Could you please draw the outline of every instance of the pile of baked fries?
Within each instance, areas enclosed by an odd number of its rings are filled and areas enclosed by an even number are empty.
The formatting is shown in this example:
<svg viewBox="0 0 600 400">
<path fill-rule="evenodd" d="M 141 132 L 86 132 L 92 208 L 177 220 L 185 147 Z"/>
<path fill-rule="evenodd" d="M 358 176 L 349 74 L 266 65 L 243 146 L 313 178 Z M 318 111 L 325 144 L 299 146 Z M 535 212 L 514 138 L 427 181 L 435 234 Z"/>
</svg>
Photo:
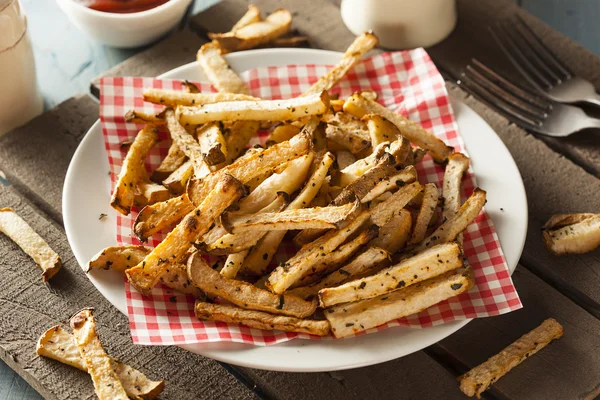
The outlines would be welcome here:
<svg viewBox="0 0 600 400">
<path fill-rule="evenodd" d="M 143 246 L 116 246 L 105 249 L 89 262 L 89 267 L 123 271 L 132 286 L 145 295 L 159 282 L 178 291 L 196 296 L 195 313 L 199 319 L 241 323 L 251 327 L 344 337 L 420 311 L 469 290 L 475 284 L 471 269 L 464 265 L 461 233 L 482 210 L 487 195 L 479 188 L 462 204 L 461 183 L 470 161 L 421 126 L 377 103 L 375 92 L 361 92 L 341 100 L 327 93 L 378 41 L 372 32 L 358 36 L 346 51 L 340 63 L 299 97 L 283 100 L 264 100 L 251 96 L 249 88 L 228 65 L 222 54 L 258 45 L 252 32 L 270 30 L 280 36 L 279 21 L 289 21 L 281 9 L 263 21 L 252 20 L 249 8 L 246 29 L 243 20 L 229 33 L 212 35 L 213 40 L 197 52 L 197 63 L 218 93 L 201 93 L 195 85 L 185 81 L 182 92 L 146 88 L 143 100 L 166 107 L 155 116 L 132 110 L 126 114 L 127 121 L 146 124 L 131 142 L 112 195 L 111 206 L 127 216 L 135 205 L 141 207 L 132 231 L 143 242 L 156 233 L 175 226 L 154 250 Z M 419 181 L 415 167 L 428 152 L 437 163 L 446 165 L 443 187 Z M 158 142 L 157 129 L 167 129 L 173 141 L 167 155 L 151 174 L 143 167 L 147 153 Z M 274 267 L 272 258 L 289 238 L 298 248 L 294 256 Z M 265 146 L 246 147 L 261 129 L 270 131 Z M 222 257 L 223 262 L 209 265 L 206 255 Z"/>
</svg>

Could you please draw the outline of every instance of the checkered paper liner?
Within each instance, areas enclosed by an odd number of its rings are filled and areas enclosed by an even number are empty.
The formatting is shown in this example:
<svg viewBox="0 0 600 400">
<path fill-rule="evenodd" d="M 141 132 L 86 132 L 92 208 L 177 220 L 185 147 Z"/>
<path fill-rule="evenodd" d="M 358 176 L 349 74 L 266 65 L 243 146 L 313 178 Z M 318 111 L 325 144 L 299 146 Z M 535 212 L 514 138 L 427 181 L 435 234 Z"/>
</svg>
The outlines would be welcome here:
<svg viewBox="0 0 600 400">
<path fill-rule="evenodd" d="M 458 133 L 457 126 L 443 80 L 426 52 L 420 48 L 416 50 L 381 54 L 362 61 L 330 91 L 344 97 L 361 90 L 373 90 L 378 93 L 380 102 L 420 124 L 460 152 L 466 153 L 464 144 Z M 270 345 L 298 338 L 316 340 L 327 340 L 333 337 L 321 338 L 306 334 L 254 329 L 242 325 L 196 320 L 193 311 L 194 298 L 173 292 L 160 284 L 147 296 L 143 296 L 125 282 L 128 315 L 133 342 L 140 344 L 165 345 L 225 341 L 239 342 L 257 345 Z M 456 320 L 498 315 L 522 308 L 490 216 L 483 211 L 464 233 L 464 252 L 475 273 L 476 287 L 469 292 L 438 304 L 418 314 L 390 322 L 358 334 L 373 333 L 394 326 L 425 328 Z M 160 111 L 163 107 L 143 102 L 142 89 L 150 87 L 181 91 L 180 81 L 148 78 L 119 77 L 102 79 L 100 114 L 106 149 L 109 160 L 113 185 L 121 166 L 126 152 L 121 143 L 131 140 L 141 127 L 125 122 L 123 115 L 132 108 L 149 112 Z M 288 98 L 299 95 L 332 67 L 321 65 L 289 65 L 285 66 L 252 69 L 241 74 L 254 96 L 273 99 Z M 441 188 L 444 169 L 427 156 L 417 167 L 421 182 L 434 182 Z M 140 244 L 132 235 L 132 225 L 138 213 L 135 209 L 130 216 L 117 215 L 117 240 L 121 245 Z M 156 167 L 167 152 L 170 143 L 166 132 L 161 132 L 161 142 L 148 154 L 147 165 L 149 171 Z M 295 253 L 295 248 L 289 243 L 283 242 L 273 264 L 285 261 Z M 471 194 L 475 186 L 474 174 L 470 170 L 463 181 L 464 198 Z M 150 238 L 148 245 L 155 246 L 165 237 L 166 232 Z M 265 141 L 267 134 L 262 131 L 251 144 Z M 209 84 L 198 84 L 202 91 L 215 91 Z"/>
</svg>

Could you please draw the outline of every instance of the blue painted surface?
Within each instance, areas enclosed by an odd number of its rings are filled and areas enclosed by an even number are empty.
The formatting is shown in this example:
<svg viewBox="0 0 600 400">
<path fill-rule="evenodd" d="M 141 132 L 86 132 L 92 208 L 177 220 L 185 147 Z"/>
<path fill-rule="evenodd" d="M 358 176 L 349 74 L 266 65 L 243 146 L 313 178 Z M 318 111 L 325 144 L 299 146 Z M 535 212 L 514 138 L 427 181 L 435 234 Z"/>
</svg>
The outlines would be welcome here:
<svg viewBox="0 0 600 400">
<path fill-rule="evenodd" d="M 76 94 L 82 92 L 87 92 L 90 80 L 104 71 L 137 53 L 142 49 L 124 50 L 116 49 L 101 45 L 81 33 L 68 21 L 53 0 L 21 0 L 29 18 L 29 28 L 34 48 L 39 86 L 44 96 L 46 108 L 50 108 Z M 600 16 L 600 0 L 518 0 L 519 4 L 561 32 L 577 41 L 595 53 L 600 55 L 600 26 L 597 22 Z M 42 398 L 29 385 L 0 360 L 0 400 L 37 400 Z M 195 0 L 194 14 L 219 0 Z"/>
</svg>

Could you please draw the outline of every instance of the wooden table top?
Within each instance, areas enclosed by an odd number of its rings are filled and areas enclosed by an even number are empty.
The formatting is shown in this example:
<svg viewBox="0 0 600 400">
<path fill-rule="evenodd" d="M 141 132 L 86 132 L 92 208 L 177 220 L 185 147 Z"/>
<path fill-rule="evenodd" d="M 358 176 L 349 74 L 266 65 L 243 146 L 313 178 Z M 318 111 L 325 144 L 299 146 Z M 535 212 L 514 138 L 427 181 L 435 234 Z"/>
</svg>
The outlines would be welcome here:
<svg viewBox="0 0 600 400">
<path fill-rule="evenodd" d="M 493 385 L 484 397 L 505 399 L 594 398 L 600 393 L 600 261 L 599 252 L 557 258 L 548 253 L 541 242 L 540 227 L 552 213 L 600 211 L 600 144 L 596 132 L 586 132 L 561 140 L 529 135 L 448 81 L 448 92 L 468 104 L 493 127 L 510 151 L 522 175 L 528 197 L 529 227 L 524 251 L 513 278 L 525 308 L 499 317 L 478 319 L 442 341 L 406 357 L 370 367 L 329 373 L 280 373 L 226 365 L 173 347 L 134 346 L 131 342 L 126 318 L 104 299 L 85 276 L 71 252 L 62 225 L 61 194 L 65 173 L 75 148 L 98 115 L 97 103 L 84 93 L 71 98 L 22 127 L 0 138 L 0 168 L 6 175 L 7 186 L 0 186 L 0 205 L 15 208 L 64 258 L 64 270 L 48 285 L 43 285 L 36 274 L 32 274 L 33 262 L 5 237 L 0 235 L 0 268 L 4 276 L 0 283 L 0 357 L 44 397 L 49 399 L 94 398 L 91 381 L 85 373 L 34 355 L 35 341 L 46 328 L 66 320 L 78 309 L 93 304 L 97 311 L 100 334 L 109 353 L 156 378 L 163 377 L 168 381 L 162 399 L 229 398 L 414 398 L 439 399 L 463 398 L 455 377 L 491 356 L 550 316 L 555 318 L 566 327 L 564 337 L 530 359 Z M 427 50 L 441 70 L 457 75 L 473 56 L 522 83 L 488 36 L 486 27 L 495 20 L 519 13 L 545 41 L 577 74 L 600 86 L 600 58 L 518 8 L 511 0 L 458 0 L 460 17 L 458 28 L 447 40 Z M 206 41 L 205 31 L 225 31 L 244 13 L 248 0 L 226 0 L 190 18 L 190 26 L 102 74 L 106 76 L 124 75 L 153 76 L 194 60 L 196 49 Z M 313 47 L 343 51 L 354 38 L 342 24 L 337 2 L 319 2 L 319 13 L 314 12 L 314 0 L 260 0 L 254 2 L 266 13 L 282 6 L 294 12 L 293 28 L 310 37 Z M 91 93 L 98 93 L 92 82 Z"/>
</svg>

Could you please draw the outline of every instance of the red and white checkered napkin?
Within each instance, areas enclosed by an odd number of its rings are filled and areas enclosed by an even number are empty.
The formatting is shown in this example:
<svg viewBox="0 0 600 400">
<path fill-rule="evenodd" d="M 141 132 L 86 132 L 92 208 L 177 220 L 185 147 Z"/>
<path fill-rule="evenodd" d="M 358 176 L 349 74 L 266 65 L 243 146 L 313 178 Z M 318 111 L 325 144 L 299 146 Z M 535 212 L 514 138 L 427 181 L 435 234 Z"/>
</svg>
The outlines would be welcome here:
<svg viewBox="0 0 600 400">
<path fill-rule="evenodd" d="M 464 144 L 457 131 L 457 127 L 443 80 L 425 50 L 418 49 L 411 51 L 387 53 L 362 61 L 330 92 L 346 97 L 357 91 L 372 89 L 378 93 L 380 101 L 430 130 L 458 151 L 465 152 Z M 319 340 L 327 339 L 304 334 L 264 331 L 243 326 L 216 322 L 200 322 L 193 317 L 193 298 L 177 294 L 162 286 L 155 287 L 149 296 L 144 297 L 126 283 L 127 307 L 132 337 L 135 343 L 157 345 L 186 344 L 202 342 L 229 341 L 263 345 L 279 343 L 296 338 Z M 362 333 L 373 333 L 392 326 L 405 325 L 424 328 L 456 320 L 497 315 L 521 308 L 521 303 L 511 280 L 508 268 L 492 222 L 483 211 L 464 233 L 464 252 L 475 273 L 476 287 L 469 292 L 439 304 L 419 314 L 388 323 Z M 131 108 L 148 112 L 157 111 L 162 108 L 142 101 L 142 89 L 148 87 L 180 90 L 179 81 L 162 80 L 149 78 L 104 78 L 101 82 L 101 100 L 100 115 L 113 183 L 126 153 L 119 144 L 134 137 L 140 127 L 125 123 L 123 116 Z M 290 66 L 253 69 L 242 74 L 243 79 L 249 84 L 253 95 L 263 98 L 287 98 L 299 95 L 329 70 L 332 66 L 310 65 L 288 65 Z M 435 182 L 441 188 L 444 169 L 436 165 L 428 155 L 417 168 L 421 181 Z M 137 212 L 127 217 L 119 215 L 117 219 L 117 241 L 121 244 L 139 244 L 130 231 Z M 147 160 L 148 168 L 155 168 L 165 155 L 169 145 L 168 140 L 163 140 L 151 153 Z M 475 186 L 474 175 L 470 171 L 464 182 L 464 196 L 469 196 Z M 284 244 L 274 263 L 286 260 L 291 255 Z M 165 235 L 154 235 L 149 244 L 155 246 Z M 213 91 L 209 84 L 201 84 L 201 91 Z M 264 141 L 266 134 L 259 137 Z"/>
</svg>

